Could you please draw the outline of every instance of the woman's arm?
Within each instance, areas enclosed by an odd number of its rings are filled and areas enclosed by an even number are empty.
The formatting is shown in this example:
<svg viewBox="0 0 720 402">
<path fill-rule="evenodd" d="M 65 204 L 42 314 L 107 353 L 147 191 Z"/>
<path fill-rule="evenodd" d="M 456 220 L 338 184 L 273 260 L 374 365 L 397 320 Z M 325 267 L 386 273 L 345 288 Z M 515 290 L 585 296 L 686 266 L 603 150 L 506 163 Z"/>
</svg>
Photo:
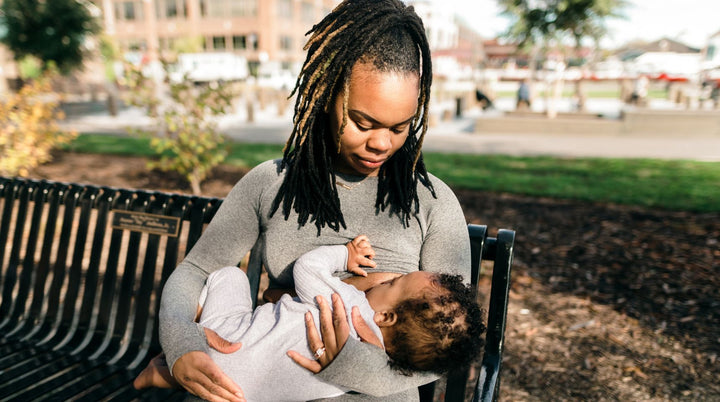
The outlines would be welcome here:
<svg viewBox="0 0 720 402">
<path fill-rule="evenodd" d="M 338 354 L 330 365 L 316 375 L 323 380 L 334 384 L 338 384 L 361 393 L 376 397 L 384 397 L 413 389 L 438 379 L 438 375 L 430 373 L 415 373 L 409 376 L 402 374 L 388 366 L 387 356 L 384 351 L 371 344 L 359 341 L 353 338 L 348 338 L 341 353 Z M 347 376 L 348 371 L 358 366 L 368 367 L 362 376 Z M 327 370 L 332 366 L 333 370 Z"/>
<path fill-rule="evenodd" d="M 196 392 L 195 382 L 208 385 L 201 388 L 216 387 L 212 382 L 217 381 L 227 384 L 224 375 L 207 355 L 208 345 L 202 328 L 194 321 L 200 292 L 207 277 L 212 271 L 226 266 L 237 265 L 256 242 L 259 234 L 258 205 L 263 188 L 267 185 L 269 174 L 274 174 L 274 165 L 269 167 L 267 162 L 244 176 L 223 201 L 215 216 L 191 251 L 170 276 L 163 290 L 159 315 L 159 329 L 160 341 L 166 356 L 171 372 L 182 385 L 191 392 Z"/>
<path fill-rule="evenodd" d="M 421 250 L 420 261 L 420 269 L 428 271 L 462 275 L 466 283 L 470 282 L 471 263 L 470 258 L 470 242 L 466 219 L 456 196 L 446 184 L 432 176 L 432 181 L 438 198 L 425 203 L 428 207 L 426 219 L 427 227 Z"/>
</svg>

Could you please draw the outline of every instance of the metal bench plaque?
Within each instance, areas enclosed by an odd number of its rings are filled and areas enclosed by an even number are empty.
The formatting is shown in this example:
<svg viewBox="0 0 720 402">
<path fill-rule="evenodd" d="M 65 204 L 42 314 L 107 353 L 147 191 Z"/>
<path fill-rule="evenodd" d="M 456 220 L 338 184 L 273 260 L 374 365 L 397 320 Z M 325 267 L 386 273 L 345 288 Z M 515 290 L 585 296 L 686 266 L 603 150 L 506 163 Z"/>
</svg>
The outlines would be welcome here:
<svg viewBox="0 0 720 402">
<path fill-rule="evenodd" d="M 114 211 L 112 223 L 112 227 L 116 229 L 130 230 L 159 235 L 165 235 L 173 237 L 178 237 L 180 218 L 130 211 Z"/>
</svg>

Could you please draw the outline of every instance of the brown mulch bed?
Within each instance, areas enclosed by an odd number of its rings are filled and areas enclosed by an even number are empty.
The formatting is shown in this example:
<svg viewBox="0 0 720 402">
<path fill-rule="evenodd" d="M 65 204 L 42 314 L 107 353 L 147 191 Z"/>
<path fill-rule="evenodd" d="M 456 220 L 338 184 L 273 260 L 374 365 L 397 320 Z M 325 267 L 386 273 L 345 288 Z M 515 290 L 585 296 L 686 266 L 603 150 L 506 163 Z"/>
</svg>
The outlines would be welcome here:
<svg viewBox="0 0 720 402">
<path fill-rule="evenodd" d="M 517 230 L 515 258 L 502 377 L 501 400 L 653 400 L 720 400 L 720 290 L 720 213 L 694 213 L 458 190 L 457 194 L 469 222 L 487 224 L 492 231 L 502 227 Z M 32 177 L 61 181 L 188 192 L 188 188 L 181 179 L 164 173 L 147 172 L 144 158 L 64 153 L 59 153 L 53 162 L 37 168 Z M 240 169 L 223 166 L 203 186 L 204 195 L 223 197 L 243 173 Z"/>
</svg>

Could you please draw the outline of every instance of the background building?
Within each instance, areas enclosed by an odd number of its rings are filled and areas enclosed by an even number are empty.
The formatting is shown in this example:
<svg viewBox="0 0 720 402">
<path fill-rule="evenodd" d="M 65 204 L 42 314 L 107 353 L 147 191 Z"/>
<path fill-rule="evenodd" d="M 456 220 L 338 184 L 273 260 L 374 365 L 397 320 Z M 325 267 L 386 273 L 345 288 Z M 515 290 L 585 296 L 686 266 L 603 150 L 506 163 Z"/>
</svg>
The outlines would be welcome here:
<svg viewBox="0 0 720 402">
<path fill-rule="evenodd" d="M 428 0 L 407 0 L 405 3 L 413 6 L 418 16 L 422 19 L 429 45 L 432 50 L 448 49 L 457 47 L 458 42 L 458 28 L 455 22 L 455 16 L 451 9 L 441 6 L 436 2 Z"/>
<path fill-rule="evenodd" d="M 304 60 L 305 33 L 337 4 L 339 0 L 92 0 L 102 10 L 105 32 L 116 41 L 122 51 L 142 52 L 144 57 L 152 59 L 173 48 L 177 41 L 192 38 L 200 38 L 204 50 L 210 52 L 230 52 L 244 56 L 248 61 L 253 71 L 261 63 L 267 61 L 277 61 L 286 69 Z"/>
<path fill-rule="evenodd" d="M 457 17 L 452 10 L 436 1 L 426 0 L 407 0 L 406 3 L 413 6 L 417 14 L 422 19 L 429 45 L 432 53 L 434 74 L 439 77 L 453 77 L 457 79 L 467 79 L 473 75 L 473 71 L 479 68 L 484 58 L 484 54 L 481 36 L 472 28 Z"/>
</svg>

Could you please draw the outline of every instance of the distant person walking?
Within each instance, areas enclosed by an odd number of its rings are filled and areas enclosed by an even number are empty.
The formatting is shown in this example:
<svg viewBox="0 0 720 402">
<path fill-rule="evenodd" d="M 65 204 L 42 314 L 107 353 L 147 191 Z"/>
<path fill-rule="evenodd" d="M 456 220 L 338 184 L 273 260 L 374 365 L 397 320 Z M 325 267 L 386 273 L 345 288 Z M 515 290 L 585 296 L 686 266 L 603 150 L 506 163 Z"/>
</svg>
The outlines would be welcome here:
<svg viewBox="0 0 720 402">
<path fill-rule="evenodd" d="M 519 110 L 530 109 L 531 103 L 530 93 L 530 89 L 527 83 L 527 80 L 523 80 L 520 84 L 517 93 L 517 100 L 516 109 Z"/>
</svg>

